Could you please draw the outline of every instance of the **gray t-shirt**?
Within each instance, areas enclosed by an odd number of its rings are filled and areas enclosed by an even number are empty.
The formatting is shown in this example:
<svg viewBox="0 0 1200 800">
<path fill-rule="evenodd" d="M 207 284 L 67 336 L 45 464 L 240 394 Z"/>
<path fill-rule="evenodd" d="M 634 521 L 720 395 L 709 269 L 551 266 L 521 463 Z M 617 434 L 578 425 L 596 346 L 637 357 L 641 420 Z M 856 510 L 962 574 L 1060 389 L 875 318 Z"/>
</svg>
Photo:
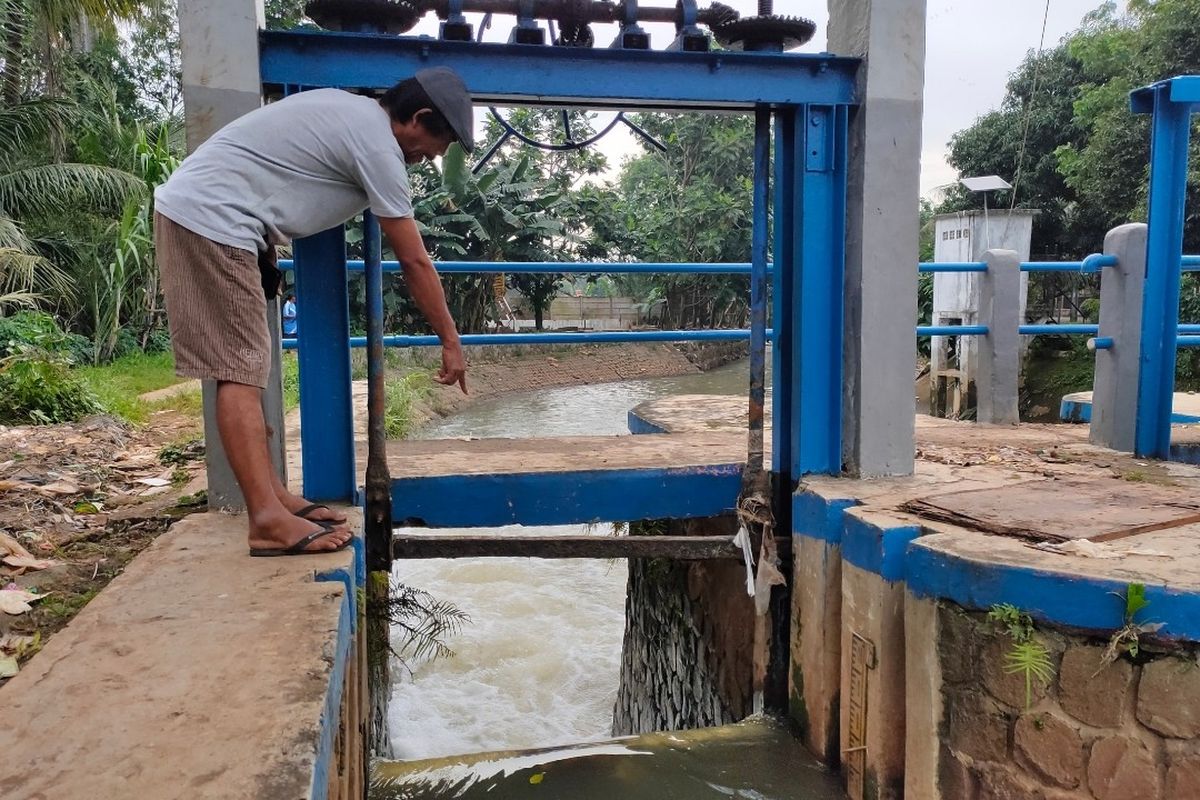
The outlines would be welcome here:
<svg viewBox="0 0 1200 800">
<path fill-rule="evenodd" d="M 169 180 L 155 191 L 156 210 L 185 228 L 220 243 L 251 251 L 261 250 L 268 243 L 281 244 L 336 226 L 368 207 L 380 217 L 412 217 L 413 209 L 405 158 L 392 133 L 388 115 L 376 100 L 332 88 L 302 92 L 251 112 L 227 125 L 186 158 Z"/>
</svg>

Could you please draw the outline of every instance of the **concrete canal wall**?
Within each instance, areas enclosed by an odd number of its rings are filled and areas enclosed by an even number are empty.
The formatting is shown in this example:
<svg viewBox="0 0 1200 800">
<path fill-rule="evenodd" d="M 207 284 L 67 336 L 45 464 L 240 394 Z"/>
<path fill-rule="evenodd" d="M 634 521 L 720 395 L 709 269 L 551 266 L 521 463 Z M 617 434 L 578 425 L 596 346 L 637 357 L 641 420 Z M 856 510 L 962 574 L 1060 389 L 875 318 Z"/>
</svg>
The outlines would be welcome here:
<svg viewBox="0 0 1200 800">
<path fill-rule="evenodd" d="M 626 606 L 626 622 L 618 694 L 613 715 L 613 735 L 626 735 L 714 726 L 740 721 L 751 713 L 752 693 L 753 600 L 745 594 L 745 568 L 737 561 L 676 561 L 665 559 L 630 559 Z M 732 515 L 719 518 L 633 523 L 629 535 L 735 535 L 738 526 Z"/>
<path fill-rule="evenodd" d="M 0 729 L 0 797 L 27 800 L 91 800 L 95 798 L 208 798 L 230 800 L 362 799 L 366 782 L 362 714 L 365 668 L 357 594 L 363 578 L 360 546 L 334 555 L 251 560 L 245 556 L 245 518 L 210 513 L 189 516 L 160 537 L 96 598 L 1 690 L 4 722 Z"/>
<path fill-rule="evenodd" d="M 814 480 L 794 497 L 795 552 L 790 712 L 808 747 L 828 764 L 839 767 L 851 798 L 879 800 L 992 800 L 1002 798 L 1050 800 L 1184 800 L 1200 796 L 1200 668 L 1195 644 L 1200 638 L 1200 526 L 1186 524 L 1136 534 L 1107 546 L 1123 555 L 1066 555 L 1033 549 L 1029 542 L 917 518 L 903 510 L 930 492 L 970 491 L 1012 479 L 997 470 L 953 470 L 920 464 L 915 478 L 886 481 Z M 1047 663 L 1029 682 L 1014 665 L 1015 642 L 987 612 L 1005 602 L 1028 615 Z M 1149 605 L 1134 620 L 1162 627 L 1142 630 L 1136 650 L 1120 645 L 1111 664 L 1101 658 L 1125 620 L 1124 597 L 1134 583 L 1145 585 Z"/>
</svg>

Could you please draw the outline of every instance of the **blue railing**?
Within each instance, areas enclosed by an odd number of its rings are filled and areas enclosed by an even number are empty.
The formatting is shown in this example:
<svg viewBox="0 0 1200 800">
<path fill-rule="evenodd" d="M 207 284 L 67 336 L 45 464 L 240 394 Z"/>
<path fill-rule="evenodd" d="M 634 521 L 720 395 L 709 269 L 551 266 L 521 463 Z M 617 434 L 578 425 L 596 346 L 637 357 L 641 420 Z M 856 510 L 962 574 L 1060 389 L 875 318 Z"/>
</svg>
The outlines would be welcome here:
<svg viewBox="0 0 1200 800">
<path fill-rule="evenodd" d="M 463 346 L 494 346 L 548 344 L 714 341 L 749 341 L 751 334 L 750 330 L 732 329 L 712 330 L 601 331 L 583 333 L 567 332 L 547 332 L 523 334 L 504 333 L 490 334 L 467 334 L 460 337 Z M 382 342 L 385 347 L 394 348 L 440 346 L 440 341 L 436 335 L 385 335 Z M 351 348 L 362 348 L 367 346 L 367 336 L 350 336 L 349 343 Z M 284 349 L 297 349 L 297 339 L 282 339 Z M 770 341 L 774 331 L 767 329 L 766 338 Z"/>
<path fill-rule="evenodd" d="M 1102 268 L 1117 266 L 1117 256 L 1108 254 L 1092 254 L 1079 261 L 1057 262 L 1020 262 L 1020 269 L 1024 272 L 1079 272 L 1087 274 L 1099 272 Z M 1100 326 L 1096 324 L 1069 324 L 1028 324 L 1019 326 L 1018 330 L 1021 335 L 1076 335 L 1097 336 Z M 984 325 L 930 325 L 917 327 L 917 337 L 944 336 L 980 336 L 988 334 L 988 327 Z M 922 262 L 917 266 L 920 273 L 960 273 L 987 272 L 986 262 Z M 1200 336 L 1191 334 L 1200 334 L 1200 324 L 1179 324 L 1177 331 L 1177 347 L 1200 347 Z M 1200 255 L 1185 255 L 1181 257 L 1181 271 L 1200 271 Z M 1113 342 L 1112 337 L 1100 337 L 1088 342 L 1091 349 L 1111 349 Z"/>
<path fill-rule="evenodd" d="M 748 262 L 714 263 L 684 262 L 644 263 L 612 262 L 508 262 L 445 261 L 434 263 L 439 273 L 451 274 L 474 273 L 567 274 L 752 274 L 752 264 Z M 398 261 L 381 261 L 383 273 L 392 273 L 402 271 Z M 364 272 L 364 260 L 346 260 L 346 269 L 351 272 Z M 293 260 L 280 260 L 278 265 L 284 272 L 294 269 Z M 765 265 L 769 274 L 772 270 L 773 264 Z"/>
<path fill-rule="evenodd" d="M 448 274 L 505 272 L 516 274 L 752 274 L 751 262 L 710 263 L 688 262 L 633 263 L 619 262 L 508 262 L 442 261 L 435 264 L 439 272 Z M 727 341 L 750 341 L 750 329 L 710 330 L 608 331 L 463 335 L 462 344 L 480 346 L 649 342 Z M 1044 261 L 1020 262 L 1022 272 L 1075 272 L 1090 274 L 1116 265 L 1116 255 L 1092 254 L 1079 261 L 1049 262 Z M 1096 335 L 1100 327 L 1094 324 L 1028 324 L 1018 327 L 1021 335 Z M 947 336 L 981 336 L 989 333 L 986 325 L 929 325 L 916 327 L 916 337 Z M 920 262 L 917 267 L 920 273 L 978 273 L 987 271 L 986 262 Z M 399 348 L 436 346 L 440 343 L 436 336 L 386 335 L 383 340 L 385 347 Z M 1182 271 L 1200 271 L 1200 255 L 1183 255 L 1180 262 Z M 351 272 L 362 272 L 366 266 L 364 260 L 346 260 L 346 269 Z M 1200 325 L 1180 324 L 1178 334 L 1200 334 Z M 381 261 L 382 272 L 400 272 L 398 261 Z M 352 336 L 348 341 L 352 348 L 366 347 L 366 337 Z M 1112 347 L 1107 338 L 1091 343 L 1096 350 Z M 297 339 L 283 339 L 283 349 L 297 349 Z M 1181 338 L 1179 347 L 1200 347 L 1189 338 Z M 293 260 L 280 260 L 279 267 L 286 271 L 293 269 Z M 772 341 L 774 332 L 768 328 L 765 340 Z M 767 262 L 766 269 L 771 272 L 774 264 Z"/>
<path fill-rule="evenodd" d="M 1087 274 L 1098 273 L 1102 268 L 1116 266 L 1116 256 L 1105 254 L 1092 254 L 1079 261 L 1048 262 L 1042 261 L 1021 262 L 1020 266 L 1021 272 L 1078 272 Z M 918 266 L 918 273 L 981 273 L 987 271 L 987 264 L 983 262 L 921 262 Z M 1200 256 L 1194 257 L 1184 256 L 1184 269 L 1187 269 L 1188 258 L 1196 259 L 1195 269 L 1200 271 Z"/>
</svg>

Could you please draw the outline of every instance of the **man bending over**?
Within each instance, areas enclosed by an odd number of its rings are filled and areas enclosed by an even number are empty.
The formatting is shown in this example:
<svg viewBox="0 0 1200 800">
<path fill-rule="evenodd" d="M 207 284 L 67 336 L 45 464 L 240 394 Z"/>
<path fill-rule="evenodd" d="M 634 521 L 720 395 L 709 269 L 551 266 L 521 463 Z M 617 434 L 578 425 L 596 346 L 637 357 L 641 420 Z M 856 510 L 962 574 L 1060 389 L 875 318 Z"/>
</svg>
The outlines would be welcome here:
<svg viewBox="0 0 1200 800">
<path fill-rule="evenodd" d="M 399 259 L 410 294 L 442 342 L 442 366 L 435 380 L 466 390 L 466 366 L 456 326 L 447 307 L 442 287 L 415 222 L 406 165 L 443 155 L 454 140 L 469 151 L 473 148 L 473 114 L 469 95 L 461 79 L 450 69 L 433 67 L 400 82 L 377 100 L 332 89 L 302 92 L 256 110 L 229 124 L 196 150 L 156 192 L 155 239 L 177 371 L 180 376 L 216 380 L 216 417 L 222 443 L 247 505 L 251 556 L 295 555 L 339 550 L 352 538 L 344 517 L 287 491 L 271 464 L 261 400 L 272 363 L 264 297 L 273 297 L 278 286 L 273 247 L 331 228 L 370 207 Z"/>
</svg>

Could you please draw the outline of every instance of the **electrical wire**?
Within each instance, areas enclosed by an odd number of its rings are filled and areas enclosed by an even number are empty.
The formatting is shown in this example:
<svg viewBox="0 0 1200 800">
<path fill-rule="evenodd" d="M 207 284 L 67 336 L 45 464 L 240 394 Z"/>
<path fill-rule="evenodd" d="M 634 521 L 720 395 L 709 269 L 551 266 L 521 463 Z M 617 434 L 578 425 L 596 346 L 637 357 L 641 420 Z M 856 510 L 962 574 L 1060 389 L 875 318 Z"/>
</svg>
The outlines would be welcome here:
<svg viewBox="0 0 1200 800">
<path fill-rule="evenodd" d="M 1051 0 L 1046 0 L 1041 32 L 1029 98 L 1026 105 L 1022 129 L 1022 138 L 1019 150 L 1010 203 L 1010 213 L 1015 207 L 1020 183 L 1022 176 L 1024 159 L 1033 107 L 1039 83 L 1045 39 Z"/>
</svg>

